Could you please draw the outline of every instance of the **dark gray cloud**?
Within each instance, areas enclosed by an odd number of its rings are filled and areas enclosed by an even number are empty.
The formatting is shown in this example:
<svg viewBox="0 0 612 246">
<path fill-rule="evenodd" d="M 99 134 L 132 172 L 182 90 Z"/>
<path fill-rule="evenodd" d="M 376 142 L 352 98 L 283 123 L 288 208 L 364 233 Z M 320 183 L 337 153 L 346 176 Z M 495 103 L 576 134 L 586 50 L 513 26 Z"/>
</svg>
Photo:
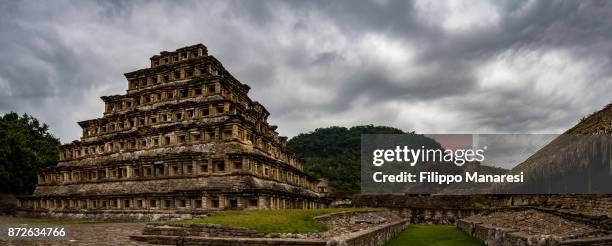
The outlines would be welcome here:
<svg viewBox="0 0 612 246">
<path fill-rule="evenodd" d="M 81 136 L 77 121 L 102 116 L 103 106 L 99 96 L 124 93 L 127 86 L 123 73 L 148 66 L 148 58 L 162 50 L 170 50 L 202 42 L 238 79 L 252 87 L 251 97 L 263 103 L 271 113 L 270 122 L 278 125 L 281 133 L 289 136 L 329 125 L 383 124 L 426 133 L 488 133 L 503 132 L 526 133 L 558 133 L 575 124 L 581 117 L 610 103 L 612 42 L 612 6 L 605 1 L 375 1 L 75 1 L 2 1 L 0 7 L 0 112 L 27 112 L 50 124 L 53 132 L 66 143 Z"/>
</svg>

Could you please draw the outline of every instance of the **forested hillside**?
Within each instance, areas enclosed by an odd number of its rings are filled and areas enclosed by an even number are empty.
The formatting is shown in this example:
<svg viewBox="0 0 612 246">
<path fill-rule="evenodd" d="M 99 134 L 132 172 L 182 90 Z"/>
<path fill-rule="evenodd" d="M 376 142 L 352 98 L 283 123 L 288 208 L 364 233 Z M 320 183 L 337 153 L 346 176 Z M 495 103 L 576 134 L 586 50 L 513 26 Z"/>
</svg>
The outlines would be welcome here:
<svg viewBox="0 0 612 246">
<path fill-rule="evenodd" d="M 312 132 L 299 134 L 288 141 L 288 148 L 299 157 L 304 159 L 305 163 L 305 171 L 309 174 L 319 178 L 326 178 L 330 181 L 332 188 L 337 191 L 359 191 L 360 187 L 360 161 L 361 139 L 361 134 L 412 134 L 423 146 L 435 148 L 439 148 L 440 144 L 433 140 L 422 135 L 415 134 L 414 132 L 407 133 L 394 127 L 366 125 L 367 126 L 357 126 L 349 128 L 335 126 L 324 128 L 319 128 Z"/>
</svg>

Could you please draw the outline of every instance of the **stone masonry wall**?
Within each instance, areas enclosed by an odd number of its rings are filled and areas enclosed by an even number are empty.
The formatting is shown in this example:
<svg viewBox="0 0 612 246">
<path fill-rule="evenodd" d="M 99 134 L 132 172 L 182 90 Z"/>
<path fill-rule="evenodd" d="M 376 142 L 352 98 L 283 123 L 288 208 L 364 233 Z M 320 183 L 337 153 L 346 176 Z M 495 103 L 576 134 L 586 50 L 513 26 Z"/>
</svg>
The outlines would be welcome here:
<svg viewBox="0 0 612 246">
<path fill-rule="evenodd" d="M 365 230 L 338 236 L 327 240 L 319 239 L 270 238 L 266 238 L 262 234 L 243 228 L 238 228 L 222 225 L 211 225 L 157 224 L 153 223 L 148 225 L 144 230 L 143 235 L 131 236 L 132 240 L 154 244 L 187 245 L 225 245 L 256 246 L 265 245 L 295 245 L 299 246 L 314 245 L 325 245 L 329 246 L 333 245 L 344 246 L 380 246 L 392 238 L 396 236 L 409 225 L 409 220 L 404 219 L 399 221 L 388 223 Z"/>
<path fill-rule="evenodd" d="M 561 245 L 574 246 L 591 245 L 595 246 L 612 245 L 612 236 L 607 236 L 599 237 L 564 240 L 560 238 L 548 235 L 530 235 L 508 228 L 504 228 L 488 226 L 481 223 L 464 220 L 459 220 L 457 223 L 457 227 L 472 236 L 482 240 L 489 246 L 506 245 L 540 246 L 554 246 Z"/>
<path fill-rule="evenodd" d="M 218 238 L 196 237 L 190 237 L 180 238 L 169 236 L 157 236 L 153 237 L 139 236 L 132 236 L 131 239 L 151 244 L 168 245 L 178 245 L 182 246 L 201 245 L 230 246 L 251 246 L 274 245 L 308 246 L 323 246 L 327 245 L 327 242 L 323 240 L 288 239 L 270 238 Z"/>
<path fill-rule="evenodd" d="M 555 208 L 578 209 L 609 212 L 612 210 L 612 197 L 604 195 L 416 195 L 394 194 L 365 194 L 352 196 L 350 205 L 358 207 L 376 207 L 399 208 L 428 208 L 451 209 L 474 209 L 491 208 L 511 206 L 539 206 Z"/>
<path fill-rule="evenodd" d="M 351 198 L 350 205 L 356 207 L 381 207 L 393 209 L 401 212 L 404 216 L 412 218 L 412 223 L 454 224 L 456 220 L 470 216 L 485 210 L 520 206 L 556 210 L 563 210 L 567 213 L 576 213 L 599 220 L 598 224 L 610 224 L 612 216 L 612 197 L 603 195 L 430 195 L 379 194 L 381 195 L 356 195 Z"/>
<path fill-rule="evenodd" d="M 345 235 L 341 235 L 328 241 L 328 245 L 351 246 L 382 246 L 389 240 L 396 236 L 404 230 L 410 224 L 408 219 L 402 220 L 379 226 L 369 230 L 361 231 Z"/>
<path fill-rule="evenodd" d="M 459 220 L 457 223 L 457 227 L 473 237 L 483 240 L 488 245 L 523 245 L 527 246 L 536 245 L 554 245 L 558 244 L 559 240 L 548 236 L 530 236 L 511 229 L 505 228 L 488 227 L 476 222 L 472 222 L 464 220 Z"/>
<path fill-rule="evenodd" d="M 259 233 L 255 231 L 244 228 L 230 226 L 217 224 L 192 224 L 170 223 L 165 223 L 161 224 L 157 223 L 150 223 L 144 228 L 143 235 L 153 235 L 176 236 L 180 236 L 184 237 L 187 236 L 206 237 L 237 238 L 251 238 L 264 237 L 264 233 Z"/>
</svg>

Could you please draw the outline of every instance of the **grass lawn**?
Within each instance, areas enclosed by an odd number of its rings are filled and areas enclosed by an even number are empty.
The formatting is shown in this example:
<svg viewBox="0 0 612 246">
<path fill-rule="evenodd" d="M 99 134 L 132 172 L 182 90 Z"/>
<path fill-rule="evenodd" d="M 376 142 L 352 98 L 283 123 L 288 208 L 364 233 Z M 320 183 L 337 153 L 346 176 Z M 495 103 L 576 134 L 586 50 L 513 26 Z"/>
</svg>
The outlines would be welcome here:
<svg viewBox="0 0 612 246">
<path fill-rule="evenodd" d="M 378 211 L 383 209 L 359 208 L 333 208 L 331 209 L 293 209 L 271 210 L 230 211 L 222 212 L 208 217 L 179 221 L 179 223 L 202 224 L 224 224 L 248 228 L 263 233 L 303 233 L 323 231 L 327 230 L 327 226 L 315 222 L 314 217 L 330 213 L 350 211 Z"/>
<path fill-rule="evenodd" d="M 485 245 L 483 242 L 466 234 L 454 226 L 450 225 L 411 225 L 395 238 L 389 241 L 386 245 L 391 246 L 409 245 L 414 246 L 478 246 Z"/>
</svg>

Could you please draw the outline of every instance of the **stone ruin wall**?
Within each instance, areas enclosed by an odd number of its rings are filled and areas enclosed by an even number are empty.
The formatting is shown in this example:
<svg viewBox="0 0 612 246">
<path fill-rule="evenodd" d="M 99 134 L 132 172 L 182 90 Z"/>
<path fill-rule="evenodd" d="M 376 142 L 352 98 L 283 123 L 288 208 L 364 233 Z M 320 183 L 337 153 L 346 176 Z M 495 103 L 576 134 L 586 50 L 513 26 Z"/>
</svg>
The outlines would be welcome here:
<svg viewBox="0 0 612 246">
<path fill-rule="evenodd" d="M 535 235 L 510 228 L 506 228 L 484 224 L 480 222 L 471 221 L 466 219 L 462 219 L 457 222 L 457 227 L 469 235 L 476 238 L 480 239 L 488 245 L 513 245 L 536 246 L 555 246 L 560 245 L 575 246 L 582 245 L 597 246 L 612 245 L 612 236 L 599 236 L 565 239 L 563 237 L 550 235 L 540 234 Z"/>
<path fill-rule="evenodd" d="M 58 165 L 39 172 L 37 188 L 32 196 L 21 198 L 19 204 L 22 209 L 49 212 L 116 210 L 132 212 L 154 210 L 159 211 L 281 208 L 312 208 L 324 206 L 322 195 L 326 190 L 325 183 L 308 176 L 303 171 L 303 163 L 286 150 L 287 139 L 276 132 L 276 126 L 267 123 L 268 112 L 262 105 L 248 97 L 249 86 L 238 82 L 214 57 L 209 55 L 205 46 L 198 44 L 151 57 L 151 67 L 124 74 L 128 81 L 127 94 L 104 96 L 105 110 L 103 117 L 79 122 L 83 130 L 81 139 L 60 147 L 60 159 Z"/>
<path fill-rule="evenodd" d="M 365 246 L 384 245 L 387 241 L 401 233 L 410 224 L 408 219 L 398 218 L 388 221 L 383 221 L 366 226 L 349 232 L 339 233 L 337 231 L 327 236 L 319 237 L 285 237 L 278 235 L 259 233 L 249 229 L 225 225 L 211 224 L 193 224 L 171 223 L 166 222 L 162 223 L 148 223 L 144 230 L 142 235 L 134 235 L 129 238 L 135 241 L 144 242 L 154 244 L 179 245 L 331 245 L 354 246 Z M 345 219 L 348 220 L 370 212 L 341 212 L 339 213 L 331 214 L 315 217 L 316 222 L 327 224 L 332 224 L 341 223 L 337 220 Z M 393 213 L 387 211 L 382 213 Z"/>
<path fill-rule="evenodd" d="M 222 235 L 230 235 L 227 237 L 206 237 L 191 235 L 174 236 L 178 233 L 167 231 L 150 231 L 153 233 L 158 233 L 163 235 L 147 235 L 131 236 L 132 240 L 153 244 L 176 245 L 250 245 L 254 246 L 269 245 L 288 245 L 303 246 L 312 245 L 330 246 L 334 245 L 341 246 L 381 246 L 407 228 L 410 223 L 408 220 L 401 220 L 372 228 L 344 235 L 340 235 L 334 238 L 328 239 L 305 239 L 283 238 L 251 237 L 253 235 L 248 232 L 234 229 L 228 229 L 223 227 L 205 228 L 203 234 L 214 231 L 216 233 Z M 178 234 L 183 234 L 187 231 L 181 229 Z M 202 234 L 202 232 L 195 232 L 194 234 Z M 212 225 L 207 225 L 203 227 L 209 227 Z"/>
<path fill-rule="evenodd" d="M 344 206 L 361 207 L 382 207 L 400 211 L 405 217 L 409 217 L 413 223 L 454 224 L 459 220 L 485 211 L 518 207 L 533 207 L 549 211 L 564 211 L 565 216 L 571 216 L 576 219 L 587 220 L 601 220 L 602 217 L 612 219 L 612 197 L 605 195 L 416 195 L 394 194 L 362 194 L 353 196 L 348 200 L 341 200 Z M 596 222 L 606 224 L 611 222 L 602 221 L 604 222 Z"/>
<path fill-rule="evenodd" d="M 484 241 L 489 245 L 612 245 L 612 197 L 608 195 L 417 195 L 395 194 L 362 194 L 352 196 L 350 200 L 345 197 L 341 201 L 345 206 L 366 207 L 383 207 L 398 211 L 412 223 L 453 224 L 470 235 Z M 512 229 L 497 225 L 475 221 L 475 217 L 490 214 L 508 214 L 521 213 L 521 211 L 535 211 L 534 214 L 539 214 L 546 219 L 536 218 L 532 221 L 526 221 L 521 218 L 514 217 L 512 223 L 522 223 L 520 227 Z M 558 232 L 559 235 L 550 235 L 537 231 L 541 229 L 554 230 L 577 230 L 573 225 L 589 228 L 589 233 L 574 235 Z M 502 219 L 498 215 L 492 216 L 496 220 Z M 522 230 L 533 230 L 530 234 Z"/>
</svg>

